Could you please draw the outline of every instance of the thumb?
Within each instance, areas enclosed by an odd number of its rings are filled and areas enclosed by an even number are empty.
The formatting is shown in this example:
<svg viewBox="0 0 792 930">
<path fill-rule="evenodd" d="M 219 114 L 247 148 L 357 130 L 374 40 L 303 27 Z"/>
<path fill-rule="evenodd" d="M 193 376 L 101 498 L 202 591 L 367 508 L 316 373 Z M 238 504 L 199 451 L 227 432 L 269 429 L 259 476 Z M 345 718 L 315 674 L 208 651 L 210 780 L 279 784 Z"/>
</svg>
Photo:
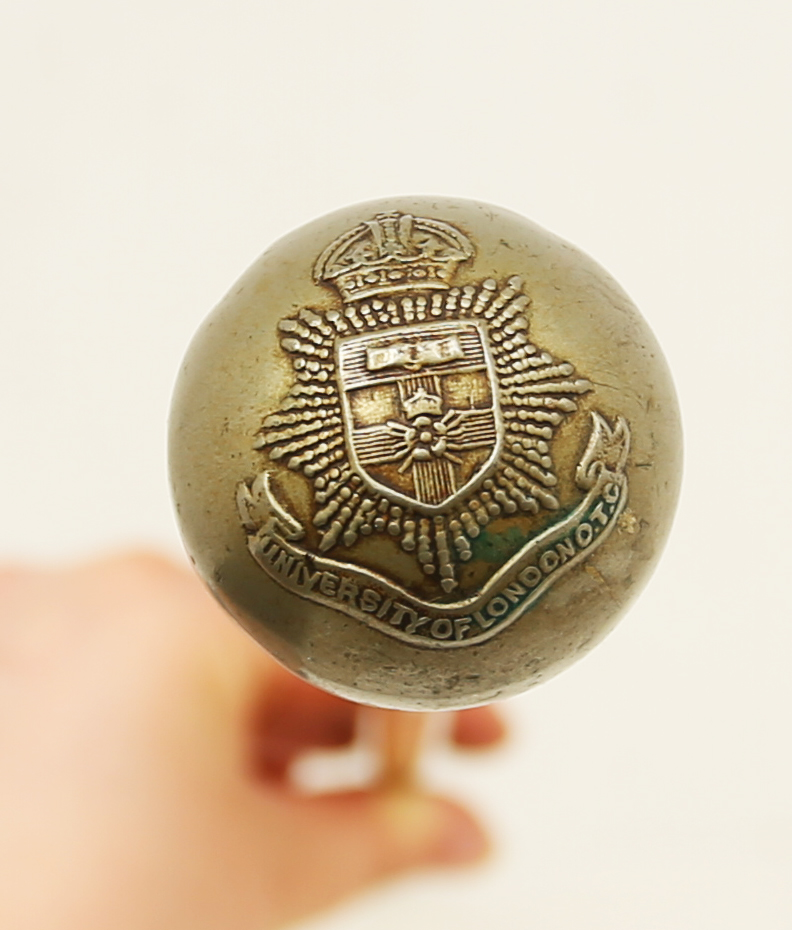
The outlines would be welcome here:
<svg viewBox="0 0 792 930">
<path fill-rule="evenodd" d="M 418 867 L 466 864 L 482 859 L 488 850 L 487 836 L 474 818 L 461 806 L 443 798 L 429 796 L 412 790 L 360 792 L 289 799 L 289 845 L 294 853 L 292 861 L 303 880 L 298 886 L 282 882 L 279 891 L 285 898 L 279 903 L 283 921 L 291 920 L 321 909 L 347 896 L 360 891 L 379 879 Z"/>
</svg>

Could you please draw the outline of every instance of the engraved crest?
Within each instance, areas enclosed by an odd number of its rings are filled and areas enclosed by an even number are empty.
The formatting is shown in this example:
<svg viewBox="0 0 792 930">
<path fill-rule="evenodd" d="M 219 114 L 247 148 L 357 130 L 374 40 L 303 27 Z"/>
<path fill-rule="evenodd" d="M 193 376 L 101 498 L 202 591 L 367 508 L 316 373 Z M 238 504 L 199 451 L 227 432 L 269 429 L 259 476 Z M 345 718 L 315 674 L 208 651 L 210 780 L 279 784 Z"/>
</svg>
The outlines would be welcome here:
<svg viewBox="0 0 792 930">
<path fill-rule="evenodd" d="M 303 309 L 279 321 L 282 348 L 291 358 L 295 381 L 278 410 L 267 414 L 254 444 L 275 464 L 302 474 L 311 486 L 313 512 L 310 525 L 303 526 L 275 499 L 267 466 L 255 480 L 238 485 L 238 507 L 253 556 L 281 584 L 320 602 L 335 590 L 334 607 L 401 638 L 428 646 L 480 641 L 504 626 L 549 584 L 540 566 L 553 564 L 553 579 L 605 538 L 626 500 L 625 464 L 630 432 L 621 417 L 613 428 L 595 412 L 590 447 L 578 467 L 577 486 L 586 495 L 553 524 L 545 518 L 561 508 L 551 448 L 555 431 L 594 387 L 568 361 L 560 361 L 530 341 L 529 300 L 518 277 L 454 287 L 453 278 L 459 264 L 473 258 L 474 246 L 460 230 L 440 220 L 387 212 L 374 217 L 332 241 L 315 263 L 314 280 L 339 290 L 342 300 L 330 310 Z M 367 536 L 391 538 L 417 564 L 424 579 L 420 591 L 404 588 L 399 576 L 363 568 Z M 487 542 L 487 527 L 494 521 L 509 546 L 501 551 L 503 567 L 481 582 L 461 570 Z M 540 545 L 566 534 L 561 555 L 545 555 Z M 495 605 L 490 613 L 472 610 L 478 602 Z M 316 589 L 320 572 L 335 579 Z M 533 536 L 524 529 L 535 517 L 537 529 Z"/>
<path fill-rule="evenodd" d="M 478 321 L 463 322 L 441 321 L 394 328 L 384 333 L 363 334 L 337 340 L 337 365 L 342 411 L 351 464 L 373 492 L 387 494 L 400 503 L 426 514 L 437 514 L 479 484 L 500 453 L 502 433 L 495 383 L 495 374 L 485 336 Z"/>
</svg>

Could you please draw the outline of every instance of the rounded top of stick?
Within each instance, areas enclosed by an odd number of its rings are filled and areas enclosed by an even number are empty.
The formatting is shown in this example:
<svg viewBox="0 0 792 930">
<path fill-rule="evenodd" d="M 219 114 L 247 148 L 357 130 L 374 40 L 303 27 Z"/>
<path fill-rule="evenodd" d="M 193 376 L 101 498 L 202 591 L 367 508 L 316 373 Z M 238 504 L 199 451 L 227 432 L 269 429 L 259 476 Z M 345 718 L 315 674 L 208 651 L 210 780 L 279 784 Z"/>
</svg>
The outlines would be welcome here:
<svg viewBox="0 0 792 930">
<path fill-rule="evenodd" d="M 680 476 L 680 426 L 674 391 L 662 354 L 649 328 L 618 285 L 585 254 L 512 212 L 474 201 L 403 197 L 353 206 L 317 220 L 277 242 L 250 268 L 204 323 L 189 349 L 175 390 L 170 431 L 171 478 L 184 541 L 199 573 L 232 615 L 284 664 L 319 686 L 358 701 L 399 708 L 444 709 L 476 705 L 521 691 L 559 671 L 604 636 L 640 589 L 661 550 L 672 517 Z"/>
</svg>

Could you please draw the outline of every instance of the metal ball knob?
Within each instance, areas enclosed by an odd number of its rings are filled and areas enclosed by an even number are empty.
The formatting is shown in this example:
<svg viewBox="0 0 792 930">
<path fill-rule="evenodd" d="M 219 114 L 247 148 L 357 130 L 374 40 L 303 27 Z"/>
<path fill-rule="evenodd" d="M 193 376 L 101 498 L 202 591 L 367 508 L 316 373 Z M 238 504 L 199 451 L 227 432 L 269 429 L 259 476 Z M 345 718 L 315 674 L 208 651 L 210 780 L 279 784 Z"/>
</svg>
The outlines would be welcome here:
<svg viewBox="0 0 792 930">
<path fill-rule="evenodd" d="M 312 222 L 276 243 L 248 270 L 202 326 L 188 351 L 173 400 L 170 434 L 171 484 L 185 544 L 199 573 L 228 611 L 280 661 L 307 680 L 344 697 L 384 707 L 424 710 L 462 708 L 518 693 L 560 671 L 602 639 L 641 589 L 661 551 L 675 508 L 681 465 L 680 425 L 674 390 L 662 353 L 645 321 L 612 278 L 582 252 L 513 213 L 484 203 L 446 198 L 401 197 L 349 207 Z"/>
</svg>

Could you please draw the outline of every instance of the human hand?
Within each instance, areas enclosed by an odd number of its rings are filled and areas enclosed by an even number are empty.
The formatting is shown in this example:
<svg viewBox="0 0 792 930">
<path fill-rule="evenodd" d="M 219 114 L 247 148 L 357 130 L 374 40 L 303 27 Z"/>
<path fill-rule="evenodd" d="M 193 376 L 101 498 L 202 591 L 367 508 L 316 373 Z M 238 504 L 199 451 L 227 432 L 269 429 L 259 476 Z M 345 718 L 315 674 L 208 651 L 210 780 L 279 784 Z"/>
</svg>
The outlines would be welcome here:
<svg viewBox="0 0 792 930">
<path fill-rule="evenodd" d="M 158 557 L 140 554 L 115 557 L 66 570 L 5 569 L 0 580 L 0 926 L 23 930 L 269 930 L 314 912 L 385 877 L 422 866 L 462 864 L 482 857 L 487 840 L 470 814 L 453 802 L 414 791 L 396 793 L 377 789 L 309 797 L 296 791 L 288 776 L 291 763 L 309 748 L 346 746 L 353 740 L 357 706 L 314 689 L 284 670 L 226 616 L 192 574 Z M 457 745 L 488 746 L 502 737 L 502 726 L 489 708 L 457 714 L 453 729 Z"/>
</svg>

